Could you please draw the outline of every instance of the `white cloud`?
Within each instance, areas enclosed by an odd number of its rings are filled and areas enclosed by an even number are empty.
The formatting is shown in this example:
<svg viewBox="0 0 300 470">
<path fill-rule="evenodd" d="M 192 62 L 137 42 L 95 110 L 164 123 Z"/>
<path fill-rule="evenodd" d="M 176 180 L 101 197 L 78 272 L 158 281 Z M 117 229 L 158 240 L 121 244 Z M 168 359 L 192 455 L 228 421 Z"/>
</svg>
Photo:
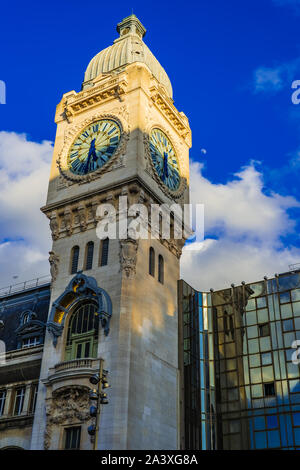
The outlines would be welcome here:
<svg viewBox="0 0 300 470">
<path fill-rule="evenodd" d="M 1 131 L 0 136 L 0 211 L 1 215 L 0 230 L 0 286 L 40 276 L 49 272 L 48 253 L 51 245 L 49 227 L 47 218 L 40 212 L 40 207 L 45 204 L 51 160 L 53 148 L 51 142 L 45 141 L 38 143 L 29 141 L 25 135 Z M 13 276 L 18 276 L 17 280 L 13 280 Z"/>
<path fill-rule="evenodd" d="M 198 289 L 221 288 L 229 285 L 233 282 L 239 283 L 243 280 L 251 282 L 262 278 L 265 274 L 271 275 L 288 269 L 288 265 L 300 261 L 300 250 L 294 247 L 284 247 L 281 241 L 281 236 L 293 233 L 295 229 L 295 222 L 289 217 L 288 209 L 300 206 L 299 202 L 289 196 L 284 197 L 275 193 L 265 194 L 262 173 L 256 169 L 254 163 L 243 168 L 225 184 L 214 184 L 202 175 L 202 164 L 192 163 L 190 168 L 191 180 L 191 198 L 193 203 L 205 203 L 205 228 L 208 238 L 200 245 L 198 251 L 184 251 L 181 264 L 181 274 L 184 279 Z M 30 142 L 25 135 L 6 132 L 0 132 L 0 211 L 1 215 L 0 232 L 0 286 L 34 278 L 49 272 L 48 255 L 51 246 L 50 233 L 47 218 L 39 210 L 45 203 L 53 145 L 46 141 L 40 143 Z"/>
<path fill-rule="evenodd" d="M 249 282 L 261 279 L 265 275 L 274 275 L 274 273 L 288 270 L 288 265 L 300 261 L 300 249 L 293 247 L 284 247 L 281 241 L 281 237 L 295 232 L 295 221 L 289 217 L 288 212 L 290 208 L 300 207 L 300 203 L 291 196 L 281 196 L 275 193 L 266 194 L 263 190 L 263 175 L 255 167 L 253 163 L 243 168 L 233 178 L 225 184 L 216 184 L 212 183 L 202 175 L 202 165 L 198 163 L 192 163 L 190 168 L 191 180 L 191 199 L 193 203 L 203 203 L 205 207 L 205 231 L 208 237 L 203 243 L 199 251 L 189 250 L 184 249 L 181 265 L 181 277 L 193 286 L 201 290 L 207 290 L 211 287 L 216 289 L 228 286 L 233 282 L 238 284 L 243 280 Z"/>
<path fill-rule="evenodd" d="M 281 64 L 274 67 L 270 67 L 262 66 L 258 67 L 253 73 L 253 89 L 254 93 L 266 92 L 269 93 L 277 93 L 285 87 L 291 88 L 292 82 L 295 78 L 295 73 L 299 71 L 300 63 L 300 58 L 295 59 Z"/>
<path fill-rule="evenodd" d="M 254 71 L 254 89 L 256 93 L 263 91 L 269 91 L 276 92 L 282 89 L 283 86 L 282 69 L 281 67 L 273 68 L 264 67 L 260 67 Z"/>
</svg>

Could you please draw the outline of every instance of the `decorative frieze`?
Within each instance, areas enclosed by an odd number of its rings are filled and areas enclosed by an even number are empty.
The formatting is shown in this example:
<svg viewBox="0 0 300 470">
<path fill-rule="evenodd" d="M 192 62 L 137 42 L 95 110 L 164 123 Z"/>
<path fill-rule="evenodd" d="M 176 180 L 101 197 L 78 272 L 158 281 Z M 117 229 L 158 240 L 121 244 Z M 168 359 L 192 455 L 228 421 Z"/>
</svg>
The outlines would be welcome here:
<svg viewBox="0 0 300 470">
<path fill-rule="evenodd" d="M 54 392 L 53 391 L 52 397 L 47 400 L 46 405 L 46 428 L 44 438 L 44 449 L 46 450 L 50 449 L 53 433 L 58 431 L 58 430 L 61 425 L 70 426 L 79 422 L 84 423 L 92 419 L 89 412 L 89 388 L 84 386 L 74 385 L 73 386 L 65 387 Z"/>
</svg>

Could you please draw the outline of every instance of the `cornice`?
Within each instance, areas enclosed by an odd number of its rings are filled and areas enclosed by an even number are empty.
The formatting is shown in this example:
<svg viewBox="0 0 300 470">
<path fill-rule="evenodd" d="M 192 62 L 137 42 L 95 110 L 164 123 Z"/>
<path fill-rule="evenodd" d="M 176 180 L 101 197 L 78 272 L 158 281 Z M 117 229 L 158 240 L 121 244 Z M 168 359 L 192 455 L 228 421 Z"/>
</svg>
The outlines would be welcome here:
<svg viewBox="0 0 300 470">
<path fill-rule="evenodd" d="M 88 108 L 92 108 L 102 103 L 116 98 L 122 101 L 121 96 L 126 93 L 128 82 L 126 76 L 126 71 L 117 75 L 111 76 L 102 78 L 98 83 L 94 81 L 94 86 L 88 89 L 83 90 L 77 94 L 75 91 L 68 93 L 63 96 L 63 104 L 64 112 L 56 118 L 56 122 L 65 119 L 69 122 L 72 122 L 73 118 Z"/>
<path fill-rule="evenodd" d="M 150 93 L 151 99 L 173 127 L 174 127 L 180 136 L 184 138 L 189 146 L 191 146 L 191 132 L 190 128 L 186 117 L 185 119 L 172 103 L 170 99 L 164 96 L 164 93 L 159 90 L 156 86 L 153 86 L 149 89 Z"/>
</svg>

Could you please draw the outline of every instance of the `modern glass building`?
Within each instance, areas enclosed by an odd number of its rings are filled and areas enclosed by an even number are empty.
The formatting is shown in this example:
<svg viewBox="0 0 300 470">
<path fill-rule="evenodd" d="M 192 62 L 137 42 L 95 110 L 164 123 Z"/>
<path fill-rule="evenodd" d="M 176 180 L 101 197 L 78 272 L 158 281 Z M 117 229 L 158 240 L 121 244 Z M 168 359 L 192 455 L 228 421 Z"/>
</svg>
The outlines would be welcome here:
<svg viewBox="0 0 300 470">
<path fill-rule="evenodd" d="M 179 281 L 179 355 L 181 374 L 181 449 L 300 449 L 300 271 L 276 275 L 273 279 L 237 286 L 232 285 L 231 288 L 207 293 L 197 291 L 182 280 Z"/>
</svg>

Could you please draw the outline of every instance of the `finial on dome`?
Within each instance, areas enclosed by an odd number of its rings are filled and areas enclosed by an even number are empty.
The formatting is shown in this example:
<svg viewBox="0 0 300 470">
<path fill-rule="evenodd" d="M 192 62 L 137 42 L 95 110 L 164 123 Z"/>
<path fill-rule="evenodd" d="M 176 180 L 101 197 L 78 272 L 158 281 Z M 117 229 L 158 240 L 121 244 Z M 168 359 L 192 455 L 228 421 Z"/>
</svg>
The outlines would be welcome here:
<svg viewBox="0 0 300 470">
<path fill-rule="evenodd" d="M 117 31 L 120 35 L 120 37 L 122 37 L 128 34 L 135 34 L 142 38 L 143 38 L 146 32 L 146 30 L 142 24 L 136 16 L 132 13 L 131 15 L 123 19 L 117 26 Z"/>
</svg>

